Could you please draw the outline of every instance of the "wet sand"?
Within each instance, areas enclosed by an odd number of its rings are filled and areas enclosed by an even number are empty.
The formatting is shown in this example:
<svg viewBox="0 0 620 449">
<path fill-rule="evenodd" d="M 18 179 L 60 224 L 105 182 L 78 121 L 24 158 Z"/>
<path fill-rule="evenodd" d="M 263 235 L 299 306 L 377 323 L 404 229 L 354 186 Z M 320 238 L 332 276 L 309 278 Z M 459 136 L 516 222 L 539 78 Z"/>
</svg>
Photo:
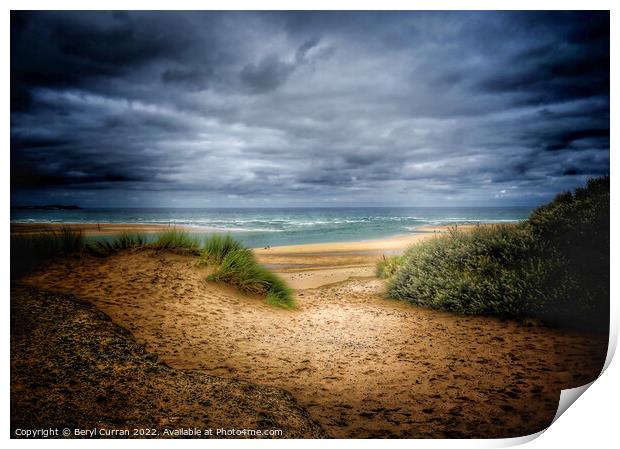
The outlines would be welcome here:
<svg viewBox="0 0 620 449">
<path fill-rule="evenodd" d="M 288 265 L 280 270 L 294 288 L 298 309 L 290 311 L 270 307 L 260 298 L 246 297 L 228 286 L 203 281 L 210 269 L 196 266 L 195 258 L 150 250 L 125 251 L 106 258 L 83 257 L 61 261 L 25 279 L 32 286 L 58 292 L 70 292 L 96 305 L 174 369 L 190 370 L 287 389 L 331 437 L 504 437 L 526 435 L 548 426 L 556 411 L 560 390 L 584 384 L 598 376 L 606 354 L 607 335 L 579 334 L 482 317 L 465 317 L 423 309 L 385 299 L 385 282 L 373 277 L 374 262 L 386 249 L 400 251 L 413 241 L 393 238 L 389 243 L 325 244 L 256 250 L 261 261 Z M 312 267 L 294 268 L 301 261 L 312 263 Z"/>
</svg>

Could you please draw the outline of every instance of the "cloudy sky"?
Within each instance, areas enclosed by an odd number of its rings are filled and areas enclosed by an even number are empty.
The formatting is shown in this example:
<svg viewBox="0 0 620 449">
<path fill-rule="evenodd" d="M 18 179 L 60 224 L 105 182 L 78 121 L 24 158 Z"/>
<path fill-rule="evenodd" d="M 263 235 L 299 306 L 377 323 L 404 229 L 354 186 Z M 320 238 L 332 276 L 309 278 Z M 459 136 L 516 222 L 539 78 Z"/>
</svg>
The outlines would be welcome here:
<svg viewBox="0 0 620 449">
<path fill-rule="evenodd" d="M 370 13 L 218 13 L 49 12 L 11 13 L 11 204 L 65 203 L 89 207 L 347 206 L 364 205 L 536 205 L 590 177 L 609 174 L 609 13 L 374 12 Z"/>
</svg>

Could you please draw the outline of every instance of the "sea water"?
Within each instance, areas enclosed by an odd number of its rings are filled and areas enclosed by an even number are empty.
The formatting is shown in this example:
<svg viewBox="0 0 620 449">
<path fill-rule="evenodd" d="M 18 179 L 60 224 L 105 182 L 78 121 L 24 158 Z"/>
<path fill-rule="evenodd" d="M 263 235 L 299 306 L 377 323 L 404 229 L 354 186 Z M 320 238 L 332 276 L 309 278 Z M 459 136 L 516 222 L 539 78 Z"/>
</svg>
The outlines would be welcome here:
<svg viewBox="0 0 620 449">
<path fill-rule="evenodd" d="M 200 235 L 229 232 L 249 247 L 258 247 L 323 242 L 368 240 L 419 232 L 421 227 L 431 225 L 448 225 L 486 223 L 511 223 L 526 219 L 532 209 L 525 207 L 460 207 L 456 208 L 438 207 L 413 207 L 389 208 L 374 207 L 370 208 L 158 208 L 131 208 L 60 210 L 11 210 L 11 223 L 73 223 L 82 224 L 105 223 L 130 224 L 158 224 L 172 227 L 177 226 L 192 227 Z"/>
</svg>

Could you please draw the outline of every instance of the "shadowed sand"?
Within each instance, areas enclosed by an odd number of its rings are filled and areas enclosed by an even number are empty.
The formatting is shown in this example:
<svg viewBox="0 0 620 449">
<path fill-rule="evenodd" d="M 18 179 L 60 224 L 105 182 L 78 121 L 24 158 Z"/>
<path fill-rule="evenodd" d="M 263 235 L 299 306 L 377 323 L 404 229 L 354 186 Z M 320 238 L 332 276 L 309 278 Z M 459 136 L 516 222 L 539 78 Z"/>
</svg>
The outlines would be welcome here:
<svg viewBox="0 0 620 449">
<path fill-rule="evenodd" d="M 283 432 L 277 438 L 321 438 L 326 433 L 309 418 L 307 411 L 299 406 L 290 394 L 278 388 L 254 385 L 238 380 L 215 377 L 199 371 L 192 372 L 176 370 L 159 361 L 156 354 L 147 352 L 127 330 L 113 323 L 109 317 L 91 305 L 72 296 L 62 295 L 16 285 L 11 285 L 11 434 L 18 429 L 76 428 L 81 429 L 156 429 L 158 438 L 175 437 L 174 433 L 166 433 L 164 429 L 172 431 L 179 429 L 277 429 Z M 132 432 L 117 437 L 156 436 L 151 433 L 141 434 Z M 97 436 L 116 437 L 110 431 Z M 202 436 L 186 432 L 185 437 Z M 226 436 L 213 433 L 220 439 Z M 244 434 L 229 436 L 239 438 Z"/>
<path fill-rule="evenodd" d="M 168 225 L 152 224 L 126 224 L 110 223 L 88 224 L 58 223 L 11 223 L 11 235 L 28 235 L 39 234 L 45 232 L 58 230 L 62 228 L 69 228 L 75 230 L 80 230 L 85 236 L 114 235 L 123 232 L 143 232 L 152 233 L 162 231 L 172 227 Z M 182 227 L 176 226 L 174 228 L 181 229 L 191 230 L 197 228 Z"/>
<path fill-rule="evenodd" d="M 191 370 L 283 388 L 291 392 L 332 437 L 503 437 L 524 435 L 540 430 L 550 423 L 555 413 L 561 389 L 574 387 L 593 380 L 602 368 L 608 336 L 570 333 L 483 317 L 464 317 L 423 309 L 385 299 L 385 282 L 374 277 L 372 264 L 386 249 L 399 251 L 411 241 L 398 238 L 399 244 L 370 242 L 326 244 L 257 250 L 261 262 L 287 264 L 282 273 L 296 289 L 297 310 L 290 311 L 269 307 L 262 299 L 243 296 L 229 286 L 204 282 L 209 269 L 196 266 L 195 258 L 148 250 L 126 251 L 101 259 L 87 257 L 62 261 L 24 279 L 31 285 L 58 292 L 70 292 L 95 304 L 175 369 Z M 301 261 L 313 264 L 311 268 L 293 268 Z"/>
</svg>

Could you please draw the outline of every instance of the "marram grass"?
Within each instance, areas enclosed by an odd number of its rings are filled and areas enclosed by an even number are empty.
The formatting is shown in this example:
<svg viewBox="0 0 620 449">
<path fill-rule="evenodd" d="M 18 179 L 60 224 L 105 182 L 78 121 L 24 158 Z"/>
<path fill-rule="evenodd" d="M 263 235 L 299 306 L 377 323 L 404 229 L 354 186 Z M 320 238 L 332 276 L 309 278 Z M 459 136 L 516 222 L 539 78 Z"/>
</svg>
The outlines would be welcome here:
<svg viewBox="0 0 620 449">
<path fill-rule="evenodd" d="M 226 255 L 232 252 L 240 250 L 244 247 L 229 234 L 223 235 L 215 234 L 206 239 L 201 254 L 201 262 L 205 264 L 220 265 L 223 261 Z"/>
<path fill-rule="evenodd" d="M 157 233 L 154 241 L 148 245 L 151 248 L 159 250 L 185 250 L 191 252 L 198 252 L 200 248 L 200 242 L 198 238 L 192 236 L 186 231 L 173 228 L 172 229 Z"/>
<path fill-rule="evenodd" d="M 90 253 L 96 256 L 107 256 L 117 251 L 135 248 L 141 248 L 147 246 L 148 239 L 144 233 L 134 232 L 122 232 L 111 241 L 106 240 L 104 241 L 97 241 L 86 246 Z"/>
<path fill-rule="evenodd" d="M 213 266 L 215 271 L 207 280 L 220 281 L 233 285 L 241 291 L 249 294 L 264 295 L 267 303 L 277 307 L 294 308 L 295 304 L 292 295 L 292 291 L 283 280 L 269 270 L 258 264 L 251 250 L 246 248 L 229 235 L 223 236 L 215 234 L 207 239 L 201 249 L 200 241 L 185 231 L 173 229 L 157 233 L 151 243 L 145 234 L 136 232 L 121 233 L 114 239 L 85 244 L 82 232 L 69 228 L 62 229 L 32 236 L 11 236 L 11 275 L 16 278 L 35 268 L 41 263 L 58 256 L 80 253 L 85 249 L 93 255 L 103 257 L 108 256 L 118 251 L 137 248 L 178 251 L 185 251 L 199 255 L 199 263 Z"/>
<path fill-rule="evenodd" d="M 68 227 L 64 227 L 56 231 L 50 231 L 34 235 L 19 235 L 11 236 L 10 244 L 11 260 L 11 277 L 17 277 L 37 267 L 43 263 L 55 257 L 81 253 L 85 246 L 84 238 L 82 232 Z"/>
<path fill-rule="evenodd" d="M 227 283 L 234 286 L 241 291 L 249 294 L 266 295 L 266 302 L 272 305 L 284 308 L 295 308 L 291 290 L 283 280 L 269 270 L 258 264 L 251 250 L 246 248 L 229 236 L 223 237 L 215 235 L 205 241 L 200 262 L 214 266 L 215 271 L 207 277 L 207 281 L 218 281 Z"/>
</svg>

